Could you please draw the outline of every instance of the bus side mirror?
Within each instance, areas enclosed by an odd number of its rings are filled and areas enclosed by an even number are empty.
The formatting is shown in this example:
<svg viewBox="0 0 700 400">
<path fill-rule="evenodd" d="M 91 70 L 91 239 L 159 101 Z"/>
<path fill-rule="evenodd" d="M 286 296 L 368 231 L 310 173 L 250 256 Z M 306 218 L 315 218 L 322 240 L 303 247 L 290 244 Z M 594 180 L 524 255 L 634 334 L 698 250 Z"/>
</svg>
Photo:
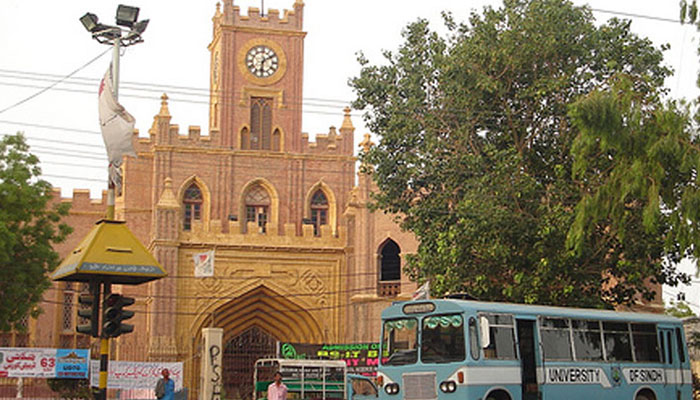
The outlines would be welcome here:
<svg viewBox="0 0 700 400">
<path fill-rule="evenodd" d="M 485 316 L 480 316 L 479 318 L 481 342 L 482 348 L 487 348 L 490 344 L 490 328 L 488 318 Z"/>
</svg>

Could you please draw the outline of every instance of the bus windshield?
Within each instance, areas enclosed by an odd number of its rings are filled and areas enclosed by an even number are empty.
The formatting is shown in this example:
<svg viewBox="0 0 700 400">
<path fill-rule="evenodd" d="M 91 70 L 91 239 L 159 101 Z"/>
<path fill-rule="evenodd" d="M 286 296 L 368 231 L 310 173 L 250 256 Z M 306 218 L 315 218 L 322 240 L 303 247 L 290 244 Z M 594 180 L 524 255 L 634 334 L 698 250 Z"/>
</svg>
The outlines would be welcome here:
<svg viewBox="0 0 700 400">
<path fill-rule="evenodd" d="M 382 344 L 382 351 L 389 357 L 381 363 L 385 365 L 403 365 L 415 363 L 417 360 L 417 352 L 418 326 L 416 318 L 402 318 L 384 321 Z"/>
<path fill-rule="evenodd" d="M 459 361 L 463 361 L 465 357 L 464 321 L 461 315 L 457 314 L 446 315 L 428 316 L 423 319 L 421 338 L 421 362 L 426 363 L 445 363 Z"/>
</svg>

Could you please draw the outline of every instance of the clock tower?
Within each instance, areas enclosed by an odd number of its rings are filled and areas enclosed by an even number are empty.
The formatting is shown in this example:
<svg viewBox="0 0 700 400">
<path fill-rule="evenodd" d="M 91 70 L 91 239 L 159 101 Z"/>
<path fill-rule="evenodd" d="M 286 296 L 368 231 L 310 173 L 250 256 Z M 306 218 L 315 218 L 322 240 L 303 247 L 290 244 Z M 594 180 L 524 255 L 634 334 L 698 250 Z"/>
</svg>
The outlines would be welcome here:
<svg viewBox="0 0 700 400">
<path fill-rule="evenodd" d="M 268 152 L 298 153 L 302 151 L 301 123 L 302 119 L 301 106 L 303 79 L 303 42 L 306 34 L 303 30 L 303 1 L 296 0 L 292 10 L 284 10 L 281 16 L 278 10 L 270 9 L 264 16 L 258 8 L 249 8 L 247 15 L 241 15 L 239 7 L 234 5 L 232 0 L 224 0 L 223 12 L 218 5 L 213 20 L 214 29 L 213 39 L 209 47 L 211 56 L 210 109 L 210 131 L 213 137 L 217 137 L 219 146 L 229 149 Z"/>
</svg>

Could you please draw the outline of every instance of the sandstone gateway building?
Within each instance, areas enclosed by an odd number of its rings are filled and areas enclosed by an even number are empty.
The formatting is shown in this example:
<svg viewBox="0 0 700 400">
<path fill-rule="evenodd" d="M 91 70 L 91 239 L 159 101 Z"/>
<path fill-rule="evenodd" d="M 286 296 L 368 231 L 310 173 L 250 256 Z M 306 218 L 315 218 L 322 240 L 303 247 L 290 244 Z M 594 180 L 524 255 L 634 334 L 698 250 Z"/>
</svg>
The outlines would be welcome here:
<svg viewBox="0 0 700 400">
<path fill-rule="evenodd" d="M 379 332 L 379 312 L 389 301 L 416 288 L 401 272 L 402 257 L 416 250 L 416 239 L 400 230 L 386 214 L 367 210 L 371 178 L 356 173 L 353 126 L 348 109 L 338 111 L 339 128 L 331 127 L 327 134 L 317 134 L 313 142 L 302 130 L 302 78 L 304 58 L 303 1 L 296 0 L 291 11 L 269 10 L 264 17 L 256 7 L 244 14 L 229 0 L 216 8 L 213 20 L 213 38 L 209 46 L 211 60 L 209 136 L 201 136 L 199 127 L 191 127 L 184 134 L 172 123 L 165 94 L 146 137 L 135 134 L 134 143 L 139 158 L 125 158 L 123 191 L 116 201 L 116 213 L 160 262 L 169 276 L 159 281 L 135 287 L 112 288 L 136 298 L 135 332 L 114 340 L 112 359 L 142 361 L 184 361 L 184 385 L 197 392 L 202 328 L 223 327 L 224 388 L 229 398 L 244 394 L 252 379 L 251 364 L 258 357 L 274 354 L 277 342 L 346 343 L 377 341 Z M 29 320 L 29 334 L 3 334 L 0 346 L 83 347 L 94 346 L 93 339 L 75 333 L 77 298 L 84 285 L 61 282 L 45 293 L 44 313 L 36 320 Z M 91 201 L 87 190 L 73 193 L 71 214 L 67 222 L 76 230 L 58 250 L 65 257 L 104 214 L 105 201 Z M 194 278 L 194 255 L 214 250 L 214 277 Z M 366 136 L 363 145 L 371 145 Z"/>
</svg>

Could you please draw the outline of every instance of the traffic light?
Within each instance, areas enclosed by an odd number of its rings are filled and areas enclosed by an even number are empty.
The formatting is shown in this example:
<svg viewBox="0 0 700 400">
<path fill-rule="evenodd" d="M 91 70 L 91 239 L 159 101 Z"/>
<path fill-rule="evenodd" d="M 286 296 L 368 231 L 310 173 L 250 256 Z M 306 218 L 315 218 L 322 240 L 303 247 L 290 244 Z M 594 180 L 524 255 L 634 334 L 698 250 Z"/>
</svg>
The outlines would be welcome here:
<svg viewBox="0 0 700 400">
<path fill-rule="evenodd" d="M 88 320 L 88 324 L 81 324 L 76 326 L 76 332 L 89 335 L 93 337 L 99 337 L 99 303 L 95 299 L 94 295 L 81 294 L 78 299 L 80 306 L 81 306 L 78 311 L 78 316 Z"/>
<path fill-rule="evenodd" d="M 122 323 L 122 321 L 132 318 L 134 315 L 134 311 L 124 310 L 124 307 L 134 304 L 134 298 L 126 297 L 120 294 L 112 293 L 107 296 L 104 300 L 103 307 L 104 312 L 103 317 L 102 331 L 103 337 L 117 337 L 125 333 L 129 333 L 133 331 L 134 325 Z"/>
</svg>

